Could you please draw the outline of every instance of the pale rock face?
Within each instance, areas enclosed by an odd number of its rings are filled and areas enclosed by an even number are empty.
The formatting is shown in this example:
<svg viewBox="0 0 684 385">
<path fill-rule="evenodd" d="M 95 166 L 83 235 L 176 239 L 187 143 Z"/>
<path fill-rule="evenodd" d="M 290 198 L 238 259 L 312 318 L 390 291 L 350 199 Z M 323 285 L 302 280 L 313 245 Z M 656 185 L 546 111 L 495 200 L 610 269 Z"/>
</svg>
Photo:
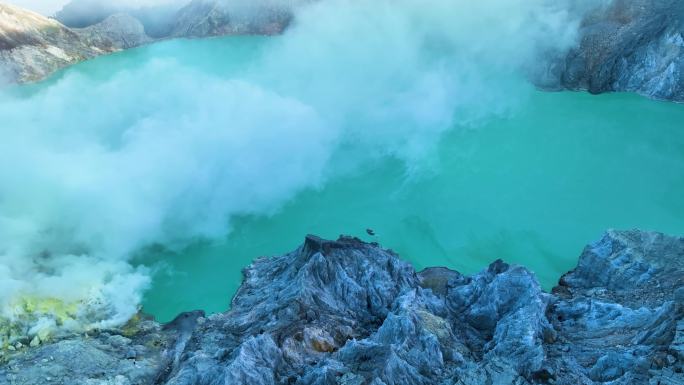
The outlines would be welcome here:
<svg viewBox="0 0 684 385">
<path fill-rule="evenodd" d="M 82 29 L 69 29 L 58 22 L 33 12 L 9 5 L 0 4 L 0 68 L 4 69 L 3 80 L 14 83 L 31 82 L 40 80 L 63 67 L 107 53 L 140 45 L 150 41 L 138 20 L 126 15 L 114 15 L 97 25 Z"/>
<path fill-rule="evenodd" d="M 0 82 L 21 83 L 39 81 L 60 69 L 75 63 L 101 55 L 146 44 L 159 39 L 170 37 L 198 37 L 245 34 L 261 34 L 268 35 L 281 33 L 290 23 L 292 8 L 276 2 L 263 1 L 255 5 L 248 4 L 237 7 L 230 7 L 220 0 L 193 0 L 173 15 L 168 32 L 153 39 L 146 34 L 145 28 L 138 18 L 126 13 L 112 14 L 99 23 L 83 28 L 68 28 L 57 21 L 11 5 L 0 4 Z"/>
<path fill-rule="evenodd" d="M 54 20 L 45 17 L 37 13 L 8 5 L 0 3 L 0 47 L 21 44 L 21 37 L 40 37 L 57 29 L 63 29 L 62 25 Z"/>
</svg>

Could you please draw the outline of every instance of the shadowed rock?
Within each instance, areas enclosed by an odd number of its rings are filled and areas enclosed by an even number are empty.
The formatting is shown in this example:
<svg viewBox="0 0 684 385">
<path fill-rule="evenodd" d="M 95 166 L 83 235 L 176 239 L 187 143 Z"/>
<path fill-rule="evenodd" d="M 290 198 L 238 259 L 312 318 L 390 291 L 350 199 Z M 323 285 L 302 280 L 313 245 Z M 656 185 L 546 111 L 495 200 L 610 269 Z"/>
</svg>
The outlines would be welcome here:
<svg viewBox="0 0 684 385">
<path fill-rule="evenodd" d="M 347 236 L 331 242 L 310 235 L 296 251 L 282 256 L 258 259 L 244 270 L 244 282 L 233 299 L 230 311 L 205 317 L 202 312 L 186 313 L 164 327 L 151 321 L 139 321 L 125 333 L 114 330 L 98 332 L 89 337 L 73 336 L 35 347 L 5 352 L 5 363 L 0 368 L 0 383 L 43 384 L 48 375 L 55 384 L 162 384 L 183 385 L 236 384 L 473 384 L 682 384 L 684 351 L 684 239 L 639 231 L 609 231 L 602 239 L 586 248 L 575 270 L 565 274 L 551 294 L 543 292 L 534 275 L 525 268 L 496 261 L 480 273 L 469 277 L 444 268 L 433 268 L 417 273 L 392 252 Z M 88 355 L 83 364 L 73 363 L 79 355 Z"/>
<path fill-rule="evenodd" d="M 684 70 L 684 2 L 677 0 L 613 0 L 610 6 L 598 10 L 588 15 L 583 21 L 580 31 L 580 44 L 551 66 L 551 75 L 545 79 L 538 78 L 536 83 L 545 88 L 586 90 L 592 93 L 599 93 L 615 91 L 625 91 L 634 92 L 654 98 L 684 102 L 684 78 L 682 74 Z"/>
</svg>

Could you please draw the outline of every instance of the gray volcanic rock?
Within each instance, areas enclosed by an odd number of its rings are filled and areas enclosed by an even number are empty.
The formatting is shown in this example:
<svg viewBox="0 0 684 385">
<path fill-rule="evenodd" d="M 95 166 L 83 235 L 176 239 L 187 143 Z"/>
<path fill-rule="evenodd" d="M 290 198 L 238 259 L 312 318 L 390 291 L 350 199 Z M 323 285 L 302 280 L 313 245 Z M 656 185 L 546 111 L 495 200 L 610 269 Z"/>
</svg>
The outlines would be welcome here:
<svg viewBox="0 0 684 385">
<path fill-rule="evenodd" d="M 536 79 L 537 84 L 544 88 L 587 90 L 592 93 L 619 91 L 635 92 L 654 98 L 684 102 L 684 78 L 682 74 L 684 70 L 684 2 L 677 0 L 614 0 L 608 8 L 600 8 L 588 15 L 583 21 L 580 32 L 581 38 L 579 46 L 551 65 L 550 74 Z"/>
<path fill-rule="evenodd" d="M 162 38 L 168 36 L 175 20 L 177 11 L 187 4 L 187 0 L 166 0 L 158 4 L 154 3 L 135 6 L 132 2 L 115 2 L 99 0 L 72 0 L 61 9 L 55 16 L 58 21 L 70 28 L 85 28 L 100 23 L 112 15 L 124 13 L 136 18 L 143 24 L 147 35 L 154 38 Z"/>
<path fill-rule="evenodd" d="M 97 24 L 112 15 L 125 12 L 130 10 L 128 7 L 118 2 L 108 2 L 97 0 L 72 0 L 63 6 L 54 16 L 55 19 L 69 28 L 83 28 Z"/>
<path fill-rule="evenodd" d="M 61 68 L 104 54 L 146 43 L 150 40 L 145 34 L 140 22 L 133 18 L 123 15 L 112 16 L 101 23 L 85 29 L 70 29 L 56 21 L 24 9 L 0 3 L 0 64 L 2 81 L 14 83 L 30 82 L 40 80 Z"/>
<path fill-rule="evenodd" d="M 139 321 L 133 332 L 107 331 L 85 338 L 75 336 L 38 347 L 5 352 L 5 365 L 0 367 L 0 384 L 44 384 L 46 377 L 59 384 L 167 384 L 171 385 L 256 384 L 376 385 L 387 384 L 684 384 L 684 239 L 637 231 L 609 231 L 602 239 L 586 248 L 575 270 L 565 274 L 551 294 L 543 292 L 533 274 L 524 268 L 497 261 L 480 273 L 469 277 L 444 268 L 431 268 L 418 273 L 390 251 L 348 236 L 329 242 L 309 235 L 301 248 L 284 256 L 258 259 L 244 270 L 245 281 L 232 301 L 232 310 L 205 318 L 201 313 L 186 313 L 164 327 L 150 321 Z M 80 367 L 72 363 L 78 353 L 89 356 Z"/>
<path fill-rule="evenodd" d="M 290 23 L 292 16 L 292 7 L 297 1 L 287 4 L 280 1 L 265 0 L 256 2 L 228 2 L 221 0 L 194 0 L 176 12 L 175 6 L 150 7 L 130 10 L 112 5 L 99 10 L 94 20 L 105 19 L 84 28 L 69 28 L 57 21 L 18 7 L 0 3 L 0 83 L 23 83 L 41 80 L 62 68 L 97 56 L 138 46 L 163 38 L 178 37 L 200 37 L 245 34 L 271 35 L 281 33 Z M 79 9 L 91 3 L 78 1 L 68 5 L 60 15 L 76 25 L 88 25 L 89 19 L 79 13 Z M 127 12 L 113 14 L 118 8 Z M 154 38 L 149 37 L 147 29 L 153 34 Z"/>
<path fill-rule="evenodd" d="M 127 14 L 122 14 L 111 15 L 101 22 L 92 26 L 77 30 L 75 30 L 88 45 L 98 47 L 104 47 L 111 50 L 121 50 L 136 47 L 153 41 L 150 37 L 146 35 L 144 27 L 139 20 Z"/>
<path fill-rule="evenodd" d="M 198 37 L 253 34 L 260 35 L 272 35 L 282 33 L 292 20 L 292 10 L 290 6 L 285 6 L 283 2 L 266 0 L 251 2 L 230 2 L 223 0 L 193 0 L 178 12 L 171 36 L 178 37 Z"/>
<path fill-rule="evenodd" d="M 98 331 L 89 335 L 79 335 L 65 336 L 55 342 L 39 344 L 26 342 L 15 348 L 7 358 L 0 355 L 0 384 L 46 384 L 105 385 L 154 384 L 164 372 L 164 368 L 174 365 L 179 350 L 182 350 L 190 335 L 187 324 L 194 328 L 193 321 L 204 314 L 200 312 L 181 314 L 177 320 L 163 327 L 154 321 L 147 319 L 134 319 L 121 329 Z"/>
<path fill-rule="evenodd" d="M 182 8 L 177 2 L 169 6 L 134 9 L 88 0 L 77 0 L 66 6 L 58 16 L 74 25 L 88 25 L 109 16 L 101 22 L 83 29 L 70 29 L 53 20 L 6 5 L 0 5 L 0 64 L 5 73 L 0 75 L 14 83 L 39 80 L 60 68 L 101 54 L 137 46 L 152 41 L 147 32 L 157 39 L 176 37 L 198 38 L 212 36 L 254 34 L 269 35 L 282 33 L 292 22 L 294 7 L 314 0 L 293 0 L 289 2 L 273 0 L 245 1 L 210 0 L 192 0 Z M 546 62 L 530 76 L 540 88 L 555 90 L 565 89 L 584 90 L 594 93 L 617 91 L 635 92 L 658 99 L 684 102 L 684 2 L 677 0 L 615 0 L 601 3 L 582 18 L 579 44 L 568 52 L 546 52 Z M 127 16 L 114 12 L 126 12 Z M 92 4 L 101 4 L 94 9 Z"/>
<path fill-rule="evenodd" d="M 549 348 L 549 356 L 552 360 L 554 369 L 559 375 L 559 384 L 587 384 L 612 381 L 611 384 L 677 384 L 683 382 L 684 359 L 681 343 L 684 312 L 684 239 L 669 237 L 656 233 L 612 231 L 585 250 L 576 269 L 562 277 L 558 286 L 552 292 L 558 297 L 550 311 L 550 318 L 559 337 Z"/>
</svg>

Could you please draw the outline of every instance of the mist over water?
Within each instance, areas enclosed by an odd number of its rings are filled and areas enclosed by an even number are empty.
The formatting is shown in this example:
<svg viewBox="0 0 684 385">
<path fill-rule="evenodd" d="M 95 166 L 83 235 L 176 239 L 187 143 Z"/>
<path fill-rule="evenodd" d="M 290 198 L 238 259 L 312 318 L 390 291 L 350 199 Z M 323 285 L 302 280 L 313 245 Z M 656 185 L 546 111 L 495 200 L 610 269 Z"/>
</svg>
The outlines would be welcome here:
<svg viewBox="0 0 684 385">
<path fill-rule="evenodd" d="M 621 95 L 595 97 L 579 94 L 546 94 L 535 91 L 524 75 L 537 69 L 540 57 L 574 44 L 581 7 L 538 0 L 516 1 L 399 0 L 359 1 L 331 0 L 303 7 L 284 37 L 239 37 L 191 41 L 170 41 L 94 60 L 71 68 L 43 83 L 0 91 L 0 165 L 0 311 L 3 318 L 33 328 L 88 328 L 121 324 L 137 311 L 147 288 L 146 309 L 166 320 L 179 311 L 199 308 L 222 311 L 240 280 L 239 270 L 258 255 L 283 253 L 297 246 L 308 231 L 332 238 L 341 233 L 362 234 L 366 227 L 377 229 L 381 243 L 395 249 L 418 266 L 446 265 L 471 272 L 500 256 L 535 269 L 547 286 L 576 259 L 580 246 L 608 227 L 643 227 L 678 233 L 684 229 L 684 208 L 677 204 L 684 183 L 678 175 L 684 157 L 677 122 L 682 121 L 683 108 Z M 47 298 L 49 305 L 33 306 Z"/>
<path fill-rule="evenodd" d="M 234 229 L 227 237 L 210 242 L 197 243 L 177 253 L 149 253 L 137 262 L 161 261 L 143 305 L 162 320 L 170 320 L 180 311 L 200 308 L 213 312 L 224 311 L 242 279 L 241 269 L 257 256 L 277 255 L 298 246 L 307 232 L 333 239 L 345 233 L 392 248 L 419 269 L 432 266 L 445 266 L 467 273 L 477 272 L 498 258 L 530 267 L 547 290 L 556 285 L 559 276 L 574 267 L 585 244 L 598 239 L 607 228 L 654 230 L 684 235 L 684 207 L 680 198 L 684 192 L 684 134 L 681 129 L 684 110 L 680 105 L 650 101 L 638 96 L 623 94 L 594 96 L 581 93 L 534 93 L 511 115 L 489 120 L 477 126 L 457 126 L 441 139 L 429 166 L 408 174 L 404 162 L 387 156 L 353 174 L 329 181 L 323 189 L 310 189 L 298 195 L 273 216 L 242 216 L 234 221 Z M 366 228 L 373 228 L 378 236 L 367 236 Z"/>
</svg>

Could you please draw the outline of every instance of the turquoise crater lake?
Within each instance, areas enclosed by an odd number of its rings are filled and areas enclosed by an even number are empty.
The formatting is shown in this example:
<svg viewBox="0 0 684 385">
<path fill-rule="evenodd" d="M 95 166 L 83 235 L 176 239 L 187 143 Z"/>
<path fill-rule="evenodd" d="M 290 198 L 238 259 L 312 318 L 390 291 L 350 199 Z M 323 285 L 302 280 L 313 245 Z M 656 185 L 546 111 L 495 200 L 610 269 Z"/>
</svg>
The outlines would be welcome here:
<svg viewBox="0 0 684 385">
<path fill-rule="evenodd" d="M 502 95 L 512 105 L 501 113 L 482 116 L 487 106 L 466 104 L 463 109 L 470 119 L 455 119 L 448 128 L 439 132 L 409 162 L 395 151 L 382 151 L 382 144 L 362 148 L 373 153 L 361 162 L 351 162 L 354 143 L 371 141 L 360 130 L 320 140 L 320 147 L 336 141 L 318 180 L 297 185 L 287 197 L 262 210 L 232 211 L 225 231 L 169 247 L 163 243 L 137 249 L 134 263 L 153 268 L 153 281 L 144 298 L 144 311 L 168 321 L 181 311 L 199 309 L 214 312 L 225 310 L 241 281 L 241 270 L 257 257 L 284 253 L 295 249 L 309 232 L 329 239 L 345 234 L 376 242 L 397 252 L 419 269 L 430 266 L 446 266 L 468 274 L 481 270 L 497 258 L 524 265 L 534 271 L 545 288 L 552 288 L 561 274 L 573 267 L 587 240 L 597 239 L 606 228 L 654 230 L 684 235 L 684 105 L 654 101 L 632 94 L 592 95 L 568 92 L 552 93 L 537 91 L 523 81 L 515 80 L 509 95 Z M 158 98 L 137 98 L 139 93 L 152 92 L 166 82 L 179 82 L 177 72 L 164 70 L 170 65 L 183 68 L 185 74 L 254 82 L 278 94 L 307 102 L 307 83 L 294 81 L 301 73 L 280 73 L 288 81 L 259 76 L 263 54 L 279 42 L 257 37 L 231 37 L 196 41 L 170 41 L 104 57 L 69 68 L 43 83 L 16 88 L 3 97 L 26 101 L 70 82 L 112 85 L 131 108 L 112 105 L 62 118 L 73 125 L 95 121 L 97 113 L 114 116 L 98 132 L 113 149 L 123 145 L 115 132 L 144 118 L 146 104 L 153 110 Z M 364 126 L 366 130 L 384 119 L 350 117 L 335 120 L 336 124 Z M 307 137 L 291 137 L 284 131 L 281 144 L 268 142 L 274 148 L 300 142 Z M 229 171 L 240 166 L 240 158 L 230 158 L 224 164 L 211 164 Z M 211 115 L 173 115 L 174 119 L 212 121 Z M 259 145 L 248 152 L 266 159 L 273 148 Z M 183 226 L 192 227 L 192 210 L 184 208 Z M 135 78 L 138 72 L 151 67 L 156 68 L 149 77 Z M 112 79 L 128 74 L 137 80 L 111 83 Z M 296 151 L 318 151 L 319 142 Z M 177 111 L 187 105 L 171 97 Z M 104 103 L 112 90 L 102 89 Z M 188 194 L 192 194 L 195 181 L 188 183 Z M 353 90 L 338 94 L 342 97 L 356 94 Z M 373 91 L 357 90 L 370 98 Z M 376 236 L 365 234 L 368 228 L 375 230 Z M 182 82 L 194 82 L 191 75 Z M 230 183 L 241 184 L 238 177 Z M 325 100 L 321 105 L 335 105 Z M 478 98 L 477 92 L 467 98 Z"/>
<path fill-rule="evenodd" d="M 232 233 L 219 243 L 194 245 L 183 252 L 165 257 L 171 268 L 168 274 L 159 274 L 144 303 L 147 310 L 168 320 L 182 310 L 199 307 L 211 311 L 223 311 L 242 280 L 241 269 L 257 256 L 277 255 L 294 249 L 302 242 L 304 234 L 311 233 L 329 238 L 348 233 L 393 249 L 419 269 L 432 266 L 445 266 L 467 273 L 478 272 L 497 258 L 524 265 L 534 271 L 545 288 L 550 289 L 563 273 L 574 267 L 578 257 L 588 240 L 596 239 L 608 228 L 628 229 L 637 228 L 684 234 L 684 228 L 684 106 L 655 102 L 638 96 L 621 94 L 596 96 L 580 93 L 539 93 L 534 95 L 524 111 L 511 118 L 495 120 L 477 129 L 449 133 L 439 144 L 439 165 L 427 175 L 407 178 L 403 165 L 391 159 L 383 160 L 359 174 L 332 181 L 322 189 L 303 192 L 272 217 L 254 216 L 239 218 Z M 377 237 L 368 237 L 365 228 L 375 229 Z"/>
</svg>

